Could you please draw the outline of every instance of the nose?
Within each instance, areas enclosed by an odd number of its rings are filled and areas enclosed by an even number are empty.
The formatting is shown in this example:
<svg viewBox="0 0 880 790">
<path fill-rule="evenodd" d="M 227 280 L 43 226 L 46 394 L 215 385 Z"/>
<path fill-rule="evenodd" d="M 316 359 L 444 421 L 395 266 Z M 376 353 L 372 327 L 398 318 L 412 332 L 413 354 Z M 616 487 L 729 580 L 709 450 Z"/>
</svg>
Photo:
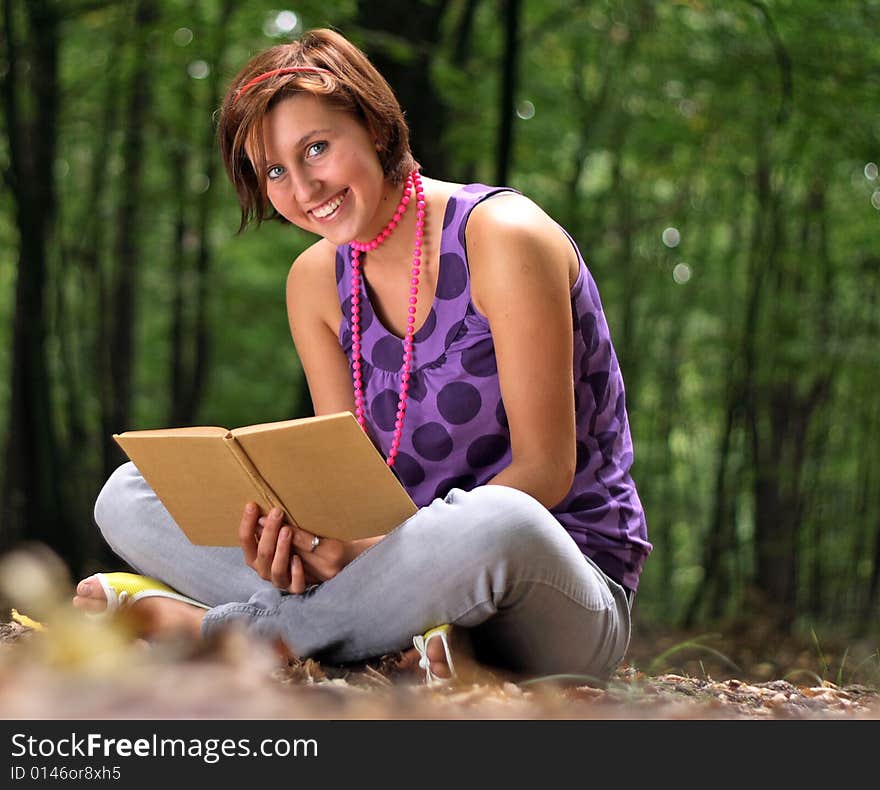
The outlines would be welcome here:
<svg viewBox="0 0 880 790">
<path fill-rule="evenodd" d="M 320 193 L 321 186 L 319 180 L 314 177 L 314 174 L 307 172 L 290 170 L 290 175 L 291 195 L 302 208 L 310 205 Z"/>
</svg>

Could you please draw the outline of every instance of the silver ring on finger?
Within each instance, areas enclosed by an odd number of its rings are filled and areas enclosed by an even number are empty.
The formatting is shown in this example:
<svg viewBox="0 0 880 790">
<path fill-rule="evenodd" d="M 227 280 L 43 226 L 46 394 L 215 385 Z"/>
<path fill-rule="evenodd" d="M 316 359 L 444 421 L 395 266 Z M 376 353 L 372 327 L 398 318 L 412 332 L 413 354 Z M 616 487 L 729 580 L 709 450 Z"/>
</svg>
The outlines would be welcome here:
<svg viewBox="0 0 880 790">
<path fill-rule="evenodd" d="M 321 540 L 319 536 L 315 535 L 312 538 L 309 550 L 310 554 L 314 552 L 318 546 Z"/>
</svg>

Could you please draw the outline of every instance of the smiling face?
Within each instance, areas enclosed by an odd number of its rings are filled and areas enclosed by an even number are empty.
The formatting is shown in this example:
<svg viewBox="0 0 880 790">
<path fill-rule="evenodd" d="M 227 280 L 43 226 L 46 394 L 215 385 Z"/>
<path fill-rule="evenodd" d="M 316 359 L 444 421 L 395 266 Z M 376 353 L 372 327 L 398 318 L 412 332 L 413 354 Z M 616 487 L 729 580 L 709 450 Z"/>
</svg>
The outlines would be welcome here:
<svg viewBox="0 0 880 790">
<path fill-rule="evenodd" d="M 388 220 L 388 195 L 400 189 L 386 182 L 375 145 L 366 126 L 356 117 L 309 93 L 297 93 L 280 101 L 263 118 L 263 136 L 266 158 L 265 176 L 267 197 L 279 214 L 298 227 L 319 235 L 338 245 L 357 239 L 370 240 L 380 231 Z M 390 201 L 392 214 L 396 201 Z"/>
</svg>

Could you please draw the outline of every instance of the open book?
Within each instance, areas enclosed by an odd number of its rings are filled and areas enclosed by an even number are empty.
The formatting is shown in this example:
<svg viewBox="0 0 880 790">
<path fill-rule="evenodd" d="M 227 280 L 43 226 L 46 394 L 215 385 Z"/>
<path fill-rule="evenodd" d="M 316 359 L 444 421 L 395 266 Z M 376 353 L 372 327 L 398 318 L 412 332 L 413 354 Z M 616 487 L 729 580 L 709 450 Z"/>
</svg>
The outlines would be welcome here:
<svg viewBox="0 0 880 790">
<path fill-rule="evenodd" d="M 283 508 L 287 522 L 319 536 L 350 540 L 385 534 L 417 512 L 415 504 L 350 412 L 242 427 L 232 430 L 220 427 L 190 427 L 126 432 L 112 436 L 132 461 L 192 543 L 201 545 L 238 546 L 237 534 L 245 503 L 255 501 L 266 514 L 274 505 Z"/>
</svg>

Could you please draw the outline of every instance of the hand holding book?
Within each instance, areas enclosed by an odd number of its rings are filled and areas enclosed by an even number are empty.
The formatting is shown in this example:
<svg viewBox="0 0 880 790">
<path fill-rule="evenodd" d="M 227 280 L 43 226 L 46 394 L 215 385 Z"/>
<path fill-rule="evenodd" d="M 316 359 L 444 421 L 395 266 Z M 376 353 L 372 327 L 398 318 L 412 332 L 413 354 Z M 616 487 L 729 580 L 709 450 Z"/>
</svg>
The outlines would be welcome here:
<svg viewBox="0 0 880 790">
<path fill-rule="evenodd" d="M 350 412 L 252 426 L 230 430 L 219 427 L 195 427 L 125 432 L 114 437 L 194 545 L 239 546 L 238 526 L 245 503 L 254 502 L 266 513 L 280 507 L 286 523 L 327 540 L 353 541 L 385 534 L 415 513 L 417 507 Z"/>
<path fill-rule="evenodd" d="M 360 553 L 378 541 L 381 537 L 349 541 L 342 541 L 331 538 L 321 538 L 315 545 L 314 536 L 302 529 L 285 523 L 283 512 L 275 507 L 266 516 L 260 516 L 256 503 L 250 503 L 243 513 L 239 533 L 239 538 L 246 564 L 262 578 L 272 582 L 274 586 L 292 593 L 301 594 L 307 587 L 331 579 Z"/>
</svg>

